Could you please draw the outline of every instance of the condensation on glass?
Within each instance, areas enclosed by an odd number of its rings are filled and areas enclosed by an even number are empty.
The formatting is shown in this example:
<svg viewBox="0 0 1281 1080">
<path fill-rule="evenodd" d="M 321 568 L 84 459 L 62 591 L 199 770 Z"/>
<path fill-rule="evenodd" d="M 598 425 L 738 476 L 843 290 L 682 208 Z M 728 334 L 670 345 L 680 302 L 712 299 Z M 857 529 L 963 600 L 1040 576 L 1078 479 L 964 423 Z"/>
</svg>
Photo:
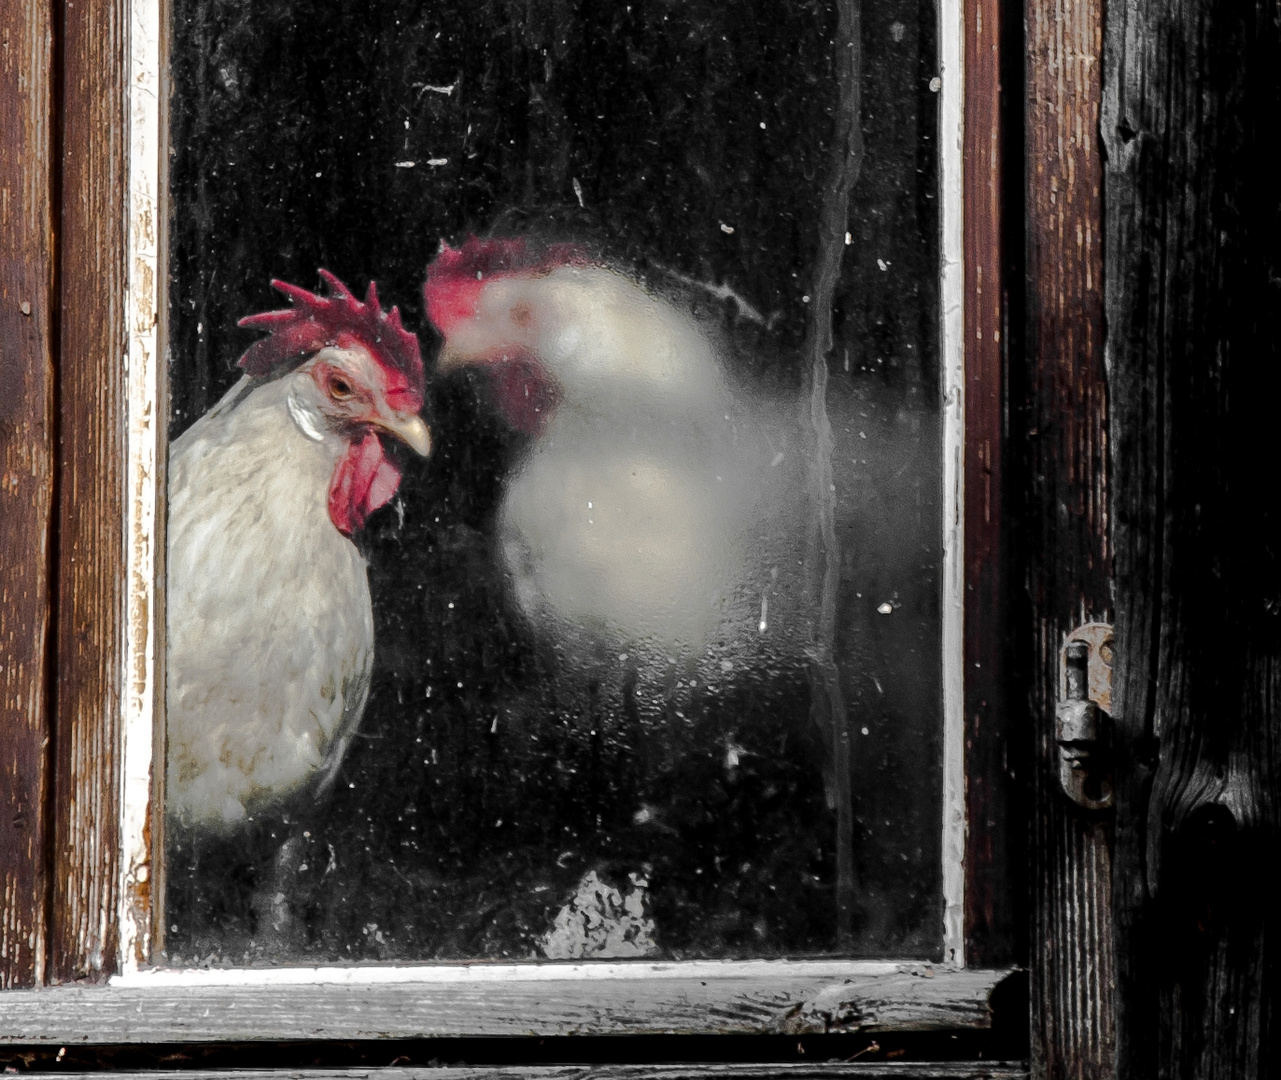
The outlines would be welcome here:
<svg viewBox="0 0 1281 1080">
<path fill-rule="evenodd" d="M 363 714 L 348 718 L 345 750 L 313 745 L 319 763 L 297 781 L 264 779 L 248 796 L 210 770 L 195 787 L 168 782 L 164 963 L 645 957 L 942 956 L 941 824 L 939 229 L 935 6 L 863 0 L 854 85 L 862 159 L 834 154 L 842 119 L 836 4 L 506 2 L 315 6 L 179 0 L 173 6 L 169 280 L 170 437 L 176 440 L 238 383 L 237 360 L 263 332 L 236 327 L 240 317 L 291 305 L 269 285 L 275 277 L 327 297 L 318 267 L 333 272 L 363 300 L 369 282 L 421 340 L 432 451 L 383 429 L 341 433 L 401 474 L 396 494 L 351 535 L 367 573 L 374 644 Z M 239 559 L 171 572 L 169 624 L 192 619 L 175 572 L 224 579 L 234 612 L 180 629 L 238 676 L 249 618 L 270 624 L 270 640 L 319 641 L 340 599 L 303 613 L 320 553 L 311 539 L 258 529 L 252 515 L 218 519 Z M 276 396 L 280 441 L 253 468 L 283 471 L 308 422 L 282 390 L 298 365 L 262 382 Z M 496 263 L 462 262 L 432 323 L 422 285 L 475 236 Z M 852 179 L 844 236 L 823 202 Z M 214 720 L 234 743 L 237 719 L 224 709 Z M 202 467 L 189 453 L 176 482 Z M 439 315 L 461 296 L 457 322 Z"/>
</svg>

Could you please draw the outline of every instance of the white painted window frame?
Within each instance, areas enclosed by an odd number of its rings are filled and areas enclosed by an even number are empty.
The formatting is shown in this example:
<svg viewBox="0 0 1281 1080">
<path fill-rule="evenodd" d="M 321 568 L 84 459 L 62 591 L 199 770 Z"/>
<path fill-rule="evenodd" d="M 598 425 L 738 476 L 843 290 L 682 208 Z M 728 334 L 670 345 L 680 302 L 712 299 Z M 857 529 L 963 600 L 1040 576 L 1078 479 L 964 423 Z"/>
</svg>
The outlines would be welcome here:
<svg viewBox="0 0 1281 1080">
<path fill-rule="evenodd" d="M 953 977 L 956 987 L 994 984 L 997 976 L 965 978 L 964 906 L 965 804 L 963 674 L 964 532 L 964 311 L 962 126 L 964 97 L 962 0 L 940 0 L 941 344 L 944 412 L 942 629 L 944 738 L 942 839 L 945 965 L 937 972 L 919 962 L 787 961 L 694 962 L 681 964 L 472 964 L 165 971 L 152 965 L 153 841 L 161 814 L 151 810 L 163 772 L 163 518 L 167 415 L 164 375 L 165 250 L 166 28 L 163 0 L 131 0 L 129 36 L 129 108 L 127 355 L 126 669 L 122 681 L 121 865 L 118 973 L 110 982 L 120 992 L 151 988 L 157 992 L 234 993 L 285 985 L 344 987 L 362 1001 L 372 989 L 417 988 L 425 993 L 451 985 L 460 992 L 486 986 L 580 987 L 570 995 L 588 999 L 617 982 L 703 988 L 709 1002 L 733 992 L 799 981 L 820 989 L 923 974 Z"/>
</svg>

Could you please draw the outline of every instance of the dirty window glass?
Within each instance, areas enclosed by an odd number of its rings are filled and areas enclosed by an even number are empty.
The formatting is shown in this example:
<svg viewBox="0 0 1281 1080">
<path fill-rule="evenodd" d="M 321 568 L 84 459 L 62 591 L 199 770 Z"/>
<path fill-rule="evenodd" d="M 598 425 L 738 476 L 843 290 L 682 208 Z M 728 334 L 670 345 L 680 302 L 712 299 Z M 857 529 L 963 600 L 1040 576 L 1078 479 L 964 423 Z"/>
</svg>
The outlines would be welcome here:
<svg viewBox="0 0 1281 1080">
<path fill-rule="evenodd" d="M 165 963 L 642 957 L 937 956 L 942 955 L 937 73 L 934 5 L 887 0 L 793 3 L 456 2 L 324 5 L 178 0 L 173 4 L 168 335 L 170 392 Z M 857 48 L 836 46 L 843 24 L 858 27 Z"/>
</svg>

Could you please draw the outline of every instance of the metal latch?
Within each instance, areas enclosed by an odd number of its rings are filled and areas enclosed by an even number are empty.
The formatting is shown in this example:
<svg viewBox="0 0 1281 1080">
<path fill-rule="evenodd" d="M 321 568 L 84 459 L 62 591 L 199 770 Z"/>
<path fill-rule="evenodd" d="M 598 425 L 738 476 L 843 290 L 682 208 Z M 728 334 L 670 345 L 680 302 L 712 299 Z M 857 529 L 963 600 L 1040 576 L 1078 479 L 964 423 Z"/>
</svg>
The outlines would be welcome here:
<svg viewBox="0 0 1281 1080">
<path fill-rule="evenodd" d="M 1112 626 L 1102 623 L 1087 623 L 1070 633 L 1061 653 L 1061 683 L 1063 693 L 1056 709 L 1055 738 L 1059 751 L 1059 779 L 1065 793 L 1077 804 L 1091 810 L 1107 809 L 1114 804 L 1111 761 L 1111 676 L 1114 645 Z"/>
</svg>

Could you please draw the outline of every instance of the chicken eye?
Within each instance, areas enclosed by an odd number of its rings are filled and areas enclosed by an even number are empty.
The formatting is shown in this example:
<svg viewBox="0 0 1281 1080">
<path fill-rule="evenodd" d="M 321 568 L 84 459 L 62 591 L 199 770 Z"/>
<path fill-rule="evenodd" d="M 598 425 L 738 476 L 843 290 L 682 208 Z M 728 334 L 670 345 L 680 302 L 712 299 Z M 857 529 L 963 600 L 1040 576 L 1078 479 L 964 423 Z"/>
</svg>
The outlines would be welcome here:
<svg viewBox="0 0 1281 1080">
<path fill-rule="evenodd" d="M 354 390 L 350 384 L 340 376 L 335 376 L 329 382 L 328 391 L 333 400 L 340 401 L 351 398 L 354 394 Z"/>
</svg>

